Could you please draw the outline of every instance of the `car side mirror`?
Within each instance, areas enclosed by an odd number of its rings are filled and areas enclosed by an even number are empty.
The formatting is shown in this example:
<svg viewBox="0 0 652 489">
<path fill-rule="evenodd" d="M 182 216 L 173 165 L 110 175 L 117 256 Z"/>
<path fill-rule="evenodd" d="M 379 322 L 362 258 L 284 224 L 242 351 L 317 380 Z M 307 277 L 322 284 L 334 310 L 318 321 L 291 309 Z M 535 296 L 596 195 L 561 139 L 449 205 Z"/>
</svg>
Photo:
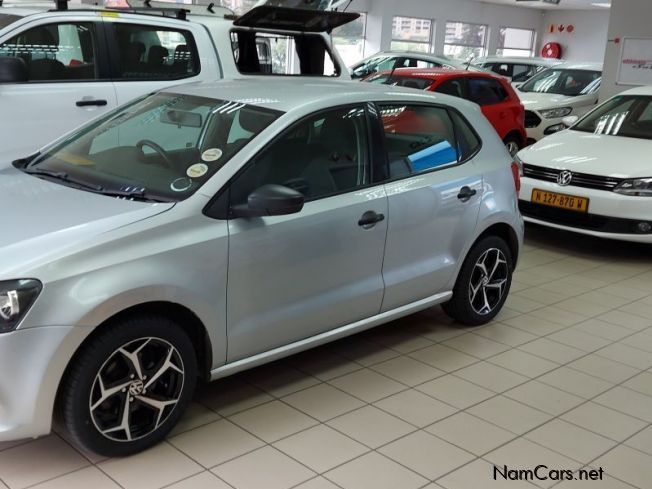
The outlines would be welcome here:
<svg viewBox="0 0 652 489">
<path fill-rule="evenodd" d="M 14 57 L 0 57 L 0 83 L 23 83 L 28 81 L 28 70 L 26 62 L 22 58 Z"/>
<path fill-rule="evenodd" d="M 305 201 L 304 195 L 295 190 L 285 186 L 273 184 L 269 184 L 260 187 L 248 195 L 247 204 L 234 206 L 231 214 L 235 217 L 250 217 L 277 216 L 294 214 L 300 212 L 303 208 Z"/>
<path fill-rule="evenodd" d="M 571 127 L 572 126 L 579 120 L 579 116 L 575 115 L 571 115 L 562 119 L 562 124 L 567 128 Z"/>
</svg>

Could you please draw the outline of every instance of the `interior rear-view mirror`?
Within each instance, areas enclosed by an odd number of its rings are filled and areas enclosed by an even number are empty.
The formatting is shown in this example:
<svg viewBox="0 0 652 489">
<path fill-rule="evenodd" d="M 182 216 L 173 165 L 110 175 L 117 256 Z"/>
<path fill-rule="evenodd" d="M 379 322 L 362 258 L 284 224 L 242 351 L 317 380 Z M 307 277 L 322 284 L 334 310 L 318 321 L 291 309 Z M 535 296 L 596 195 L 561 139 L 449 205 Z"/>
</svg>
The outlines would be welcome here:
<svg viewBox="0 0 652 489">
<path fill-rule="evenodd" d="M 16 57 L 0 57 L 0 83 L 23 83 L 28 81 L 29 76 L 26 62 L 22 58 Z"/>
<path fill-rule="evenodd" d="M 231 213 L 236 217 L 250 217 L 277 216 L 294 214 L 300 212 L 303 208 L 305 200 L 304 195 L 295 190 L 285 186 L 273 184 L 269 184 L 260 187 L 249 194 L 246 204 L 234 206 Z"/>
<path fill-rule="evenodd" d="M 161 114 L 160 119 L 161 123 L 176 125 L 182 127 L 186 127 L 201 128 L 203 124 L 202 115 L 188 111 L 178 110 L 167 110 Z"/>
</svg>

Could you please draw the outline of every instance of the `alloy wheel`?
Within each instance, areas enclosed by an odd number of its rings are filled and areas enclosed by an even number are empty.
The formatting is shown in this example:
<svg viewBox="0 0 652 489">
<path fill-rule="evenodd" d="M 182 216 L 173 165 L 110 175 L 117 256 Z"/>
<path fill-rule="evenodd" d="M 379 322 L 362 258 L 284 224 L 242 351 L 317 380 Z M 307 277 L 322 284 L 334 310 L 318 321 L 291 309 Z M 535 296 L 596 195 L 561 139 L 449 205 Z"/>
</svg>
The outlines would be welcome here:
<svg viewBox="0 0 652 489">
<path fill-rule="evenodd" d="M 508 141 L 505 145 L 506 148 L 509 153 L 512 157 L 516 155 L 520 150 L 519 144 L 514 141 Z"/>
<path fill-rule="evenodd" d="M 472 271 L 469 289 L 469 298 L 471 306 L 477 315 L 488 315 L 500 304 L 508 284 L 509 273 L 508 262 L 503 252 L 496 248 L 491 248 L 484 252 L 477 261 Z"/>
</svg>

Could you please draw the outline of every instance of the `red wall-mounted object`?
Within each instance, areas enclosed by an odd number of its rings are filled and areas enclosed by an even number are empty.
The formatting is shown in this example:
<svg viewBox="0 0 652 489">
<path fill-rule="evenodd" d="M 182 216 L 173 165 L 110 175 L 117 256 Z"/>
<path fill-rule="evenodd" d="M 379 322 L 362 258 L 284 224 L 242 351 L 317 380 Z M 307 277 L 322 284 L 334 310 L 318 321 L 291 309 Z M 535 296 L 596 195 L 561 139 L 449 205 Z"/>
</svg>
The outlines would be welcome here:
<svg viewBox="0 0 652 489">
<path fill-rule="evenodd" d="M 561 59 L 562 55 L 562 46 L 558 43 L 554 42 L 550 42 L 545 45 L 542 49 L 541 55 L 546 58 Z"/>
</svg>

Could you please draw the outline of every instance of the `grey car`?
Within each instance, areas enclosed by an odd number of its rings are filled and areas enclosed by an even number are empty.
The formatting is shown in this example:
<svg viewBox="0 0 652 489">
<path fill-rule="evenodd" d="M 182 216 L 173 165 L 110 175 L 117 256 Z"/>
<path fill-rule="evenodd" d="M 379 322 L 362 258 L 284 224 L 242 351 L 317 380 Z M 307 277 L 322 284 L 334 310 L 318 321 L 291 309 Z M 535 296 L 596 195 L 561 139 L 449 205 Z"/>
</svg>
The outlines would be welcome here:
<svg viewBox="0 0 652 489">
<path fill-rule="evenodd" d="M 213 380 L 337 339 L 439 304 L 461 324 L 480 325 L 494 318 L 506 299 L 522 241 L 523 223 L 517 208 L 518 169 L 476 105 L 457 98 L 352 82 L 248 79 L 188 85 L 150 95 L 113 112 L 0 171 L 0 205 L 4 210 L 0 252 L 0 441 L 49 434 L 55 411 L 74 443 L 103 455 L 118 456 L 137 452 L 159 442 L 180 418 L 198 381 Z"/>
</svg>

